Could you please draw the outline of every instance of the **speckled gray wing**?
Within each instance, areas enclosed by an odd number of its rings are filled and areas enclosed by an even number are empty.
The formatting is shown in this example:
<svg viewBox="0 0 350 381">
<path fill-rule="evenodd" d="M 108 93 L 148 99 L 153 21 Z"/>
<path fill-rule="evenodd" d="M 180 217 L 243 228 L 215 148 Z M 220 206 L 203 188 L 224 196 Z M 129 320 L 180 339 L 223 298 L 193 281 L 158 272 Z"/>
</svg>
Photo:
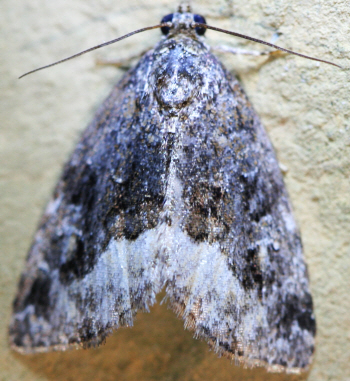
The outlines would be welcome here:
<svg viewBox="0 0 350 381">
<path fill-rule="evenodd" d="M 152 58 L 152 53 L 146 55 L 136 68 L 125 76 L 107 99 L 84 134 L 66 167 L 43 217 L 28 256 L 26 267 L 21 278 L 17 297 L 14 303 L 14 315 L 10 328 L 10 341 L 15 349 L 24 352 L 64 349 L 71 345 L 80 344 L 87 346 L 99 344 L 114 327 L 133 325 L 133 317 L 138 309 L 147 310 L 149 304 L 155 303 L 155 296 L 159 289 L 156 260 L 147 256 L 142 247 L 149 243 L 138 243 L 139 250 L 133 244 L 143 231 L 153 229 L 160 223 L 159 216 L 163 206 L 169 150 L 173 142 L 164 135 L 157 108 L 145 99 L 148 73 Z"/>
<path fill-rule="evenodd" d="M 192 98 L 196 100 L 188 104 L 178 137 L 179 143 L 175 161 L 175 166 L 172 196 L 173 208 L 171 228 L 166 228 L 172 232 L 167 270 L 172 276 L 168 278 L 167 291 L 171 305 L 185 319 L 185 326 L 194 330 L 196 335 L 207 339 L 212 347 L 219 353 L 236 359 L 248 366 L 262 365 L 273 371 L 299 372 L 307 368 L 311 361 L 314 348 L 315 323 L 311 296 L 309 290 L 307 269 L 303 258 L 300 234 L 293 218 L 289 200 L 272 146 L 262 125 L 236 79 L 232 78 L 212 55 L 203 52 L 198 55 L 195 73 L 191 76 L 186 75 L 191 65 L 190 58 L 184 59 L 177 65 L 176 76 L 181 71 L 184 78 L 194 78 Z M 183 48 L 173 45 L 172 49 L 195 50 L 187 41 Z"/>
<path fill-rule="evenodd" d="M 185 131 L 191 131 L 183 140 L 182 152 L 178 154 L 177 175 L 182 187 L 177 196 L 182 203 L 178 226 L 174 224 L 174 236 L 176 240 L 170 264 L 172 276 L 167 290 L 172 306 L 184 318 L 186 326 L 194 330 L 197 336 L 206 338 L 216 351 L 229 357 L 234 357 L 248 366 L 263 365 L 272 371 L 299 372 L 310 364 L 314 348 L 315 323 L 311 296 L 309 291 L 307 269 L 303 259 L 300 234 L 292 216 L 292 210 L 273 149 L 261 124 L 242 92 L 238 83 L 226 74 L 227 82 L 220 90 L 215 103 L 206 103 L 202 110 L 198 110 L 198 120 L 189 120 Z"/>
<path fill-rule="evenodd" d="M 264 365 L 270 370 L 297 372 L 309 366 L 314 346 L 315 323 L 299 232 L 294 222 L 289 201 L 272 147 L 261 124 L 237 81 L 229 75 L 200 39 L 178 33 L 162 40 L 155 49 L 144 57 L 135 69 L 126 75 L 107 100 L 84 135 L 66 168 L 45 214 L 31 249 L 14 306 L 14 316 L 10 329 L 11 343 L 16 349 L 23 352 L 65 348 L 73 344 L 95 345 L 102 341 L 112 328 L 132 324 L 136 310 L 147 310 L 155 301 L 155 294 L 165 287 L 171 307 L 185 319 L 185 326 L 195 331 L 196 336 L 205 338 L 217 352 L 235 358 L 249 366 Z"/>
<path fill-rule="evenodd" d="M 194 330 L 197 336 L 206 338 L 214 349 L 219 353 L 236 359 L 249 366 L 263 365 L 272 371 L 285 371 L 298 373 L 310 364 L 314 348 L 315 323 L 306 267 L 303 257 L 300 234 L 293 218 L 290 203 L 273 149 L 264 129 L 237 81 L 226 72 L 213 56 L 204 51 L 197 57 L 195 74 L 191 76 L 187 74 L 191 67 L 191 58 L 184 59 L 185 54 L 177 53 L 183 60 L 177 65 L 176 75 L 181 72 L 185 81 L 190 76 L 193 80 L 193 102 L 187 102 L 186 113 L 178 138 L 180 142 L 175 159 L 175 166 L 172 196 L 173 208 L 171 229 L 173 240 L 169 256 L 167 294 L 174 309 L 184 318 L 186 326 Z M 180 42 L 171 48 L 193 52 L 194 48 L 187 40 L 182 47 Z"/>
</svg>

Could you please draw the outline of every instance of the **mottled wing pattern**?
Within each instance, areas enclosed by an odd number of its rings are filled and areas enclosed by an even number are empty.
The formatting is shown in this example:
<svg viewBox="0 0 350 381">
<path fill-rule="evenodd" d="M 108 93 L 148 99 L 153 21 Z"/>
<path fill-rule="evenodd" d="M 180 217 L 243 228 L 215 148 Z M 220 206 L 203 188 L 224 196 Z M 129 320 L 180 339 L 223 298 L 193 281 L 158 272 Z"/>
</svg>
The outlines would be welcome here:
<svg viewBox="0 0 350 381">
<path fill-rule="evenodd" d="M 155 303 L 155 296 L 159 289 L 155 252 L 143 249 L 149 246 L 147 242 L 138 242 L 139 250 L 132 244 L 142 231 L 154 229 L 159 223 L 159 214 L 163 206 L 167 163 L 166 153 L 171 143 L 164 136 L 158 114 L 152 105 L 140 102 L 147 84 L 148 69 L 152 55 L 148 53 L 133 71 L 127 74 L 110 95 L 83 136 L 65 169 L 41 222 L 27 259 L 27 264 L 22 276 L 17 297 L 14 303 L 14 316 L 10 329 L 10 339 L 15 348 L 23 352 L 63 349 L 73 344 L 95 345 L 101 342 L 111 329 L 124 325 L 132 325 L 133 317 L 138 309 L 147 310 L 149 305 Z"/>
<path fill-rule="evenodd" d="M 195 331 L 196 336 L 205 338 L 217 352 L 236 359 L 249 366 L 264 365 L 270 370 L 298 371 L 309 366 L 314 346 L 315 323 L 299 232 L 294 222 L 289 201 L 272 147 L 261 124 L 236 79 L 230 76 L 201 40 L 187 33 L 169 35 L 141 60 L 137 67 L 126 75 L 106 101 L 87 130 L 67 166 L 45 213 L 29 254 L 14 307 L 14 316 L 10 329 L 11 342 L 15 349 L 24 352 L 66 348 L 73 344 L 95 345 L 103 341 L 112 328 L 132 325 L 137 310 L 147 310 L 155 301 L 155 295 L 165 286 L 171 307 L 185 320 L 185 326 Z"/>
<path fill-rule="evenodd" d="M 187 119 L 182 149 L 178 155 L 177 174 L 180 182 L 183 186 L 177 197 L 182 203 L 179 231 L 174 232 L 177 242 L 170 264 L 174 280 L 168 284 L 167 291 L 172 305 L 185 320 L 185 325 L 196 331 L 197 336 L 206 338 L 216 351 L 229 357 L 234 357 L 247 365 L 264 365 L 275 371 L 286 369 L 297 372 L 310 364 L 314 348 L 315 322 L 311 296 L 309 291 L 307 269 L 303 259 L 300 234 L 293 218 L 290 203 L 273 149 L 261 124 L 251 106 L 242 92 L 239 83 L 217 65 L 218 73 L 210 78 L 224 78 L 218 86 L 220 90 L 215 98 L 215 103 L 199 102 L 197 112 L 192 112 L 196 117 Z"/>
</svg>

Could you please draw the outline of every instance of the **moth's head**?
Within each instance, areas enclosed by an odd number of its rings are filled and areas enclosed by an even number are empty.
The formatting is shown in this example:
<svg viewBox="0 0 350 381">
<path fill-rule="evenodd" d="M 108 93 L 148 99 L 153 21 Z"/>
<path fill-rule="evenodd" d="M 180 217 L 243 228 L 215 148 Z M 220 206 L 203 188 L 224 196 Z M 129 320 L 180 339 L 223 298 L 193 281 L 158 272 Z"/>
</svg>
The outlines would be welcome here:
<svg viewBox="0 0 350 381">
<path fill-rule="evenodd" d="M 161 23 L 167 23 L 168 25 L 161 28 L 162 33 L 166 36 L 170 36 L 181 33 L 189 34 L 193 36 L 198 37 L 205 35 L 206 28 L 199 26 L 195 26 L 195 23 L 206 24 L 206 20 L 203 16 L 192 13 L 189 6 L 179 6 L 178 12 L 167 15 L 162 18 Z"/>
</svg>

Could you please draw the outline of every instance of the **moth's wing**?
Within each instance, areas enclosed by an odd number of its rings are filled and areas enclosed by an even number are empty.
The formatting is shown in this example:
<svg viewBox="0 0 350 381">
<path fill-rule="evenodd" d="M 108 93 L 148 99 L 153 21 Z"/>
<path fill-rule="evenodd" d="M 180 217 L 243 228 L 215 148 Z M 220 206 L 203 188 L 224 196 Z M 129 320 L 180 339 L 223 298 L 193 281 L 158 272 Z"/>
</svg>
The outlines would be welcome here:
<svg viewBox="0 0 350 381">
<path fill-rule="evenodd" d="M 150 54 L 148 54 L 131 73 L 127 74 L 110 95 L 83 136 L 65 169 L 43 217 L 28 256 L 25 270 L 21 278 L 18 293 L 14 303 L 14 313 L 10 328 L 10 341 L 13 348 L 21 352 L 42 351 L 54 349 L 65 349 L 71 345 L 96 345 L 103 341 L 111 329 L 121 326 L 131 326 L 137 309 L 145 310 L 154 303 L 156 294 L 159 290 L 159 272 L 155 252 L 143 238 L 137 239 L 144 231 L 157 225 L 164 197 L 164 171 L 166 159 L 163 154 L 167 145 L 159 131 L 159 122 L 156 111 L 151 114 L 143 90 L 146 85 Z M 158 163 L 158 172 L 154 173 L 152 165 Z M 143 96 L 143 103 L 138 102 Z"/>
<path fill-rule="evenodd" d="M 185 319 L 185 326 L 195 331 L 195 335 L 207 339 L 216 352 L 236 359 L 248 366 L 263 365 L 273 371 L 298 372 L 309 365 L 314 349 L 315 322 L 306 266 L 303 258 L 300 234 L 293 218 L 291 207 L 275 155 L 268 137 L 238 82 L 227 74 L 218 72 L 212 79 L 226 77 L 217 85 L 218 91 L 214 102 L 208 102 L 205 96 L 198 95 L 197 109 L 191 112 L 197 118 L 188 120 L 184 128 L 183 147 L 179 154 L 177 177 L 182 189 L 178 196 L 182 201 L 179 223 L 172 226 L 175 241 L 169 271 L 170 275 L 167 290 L 171 305 Z M 216 70 L 213 63 L 210 70 Z"/>
</svg>

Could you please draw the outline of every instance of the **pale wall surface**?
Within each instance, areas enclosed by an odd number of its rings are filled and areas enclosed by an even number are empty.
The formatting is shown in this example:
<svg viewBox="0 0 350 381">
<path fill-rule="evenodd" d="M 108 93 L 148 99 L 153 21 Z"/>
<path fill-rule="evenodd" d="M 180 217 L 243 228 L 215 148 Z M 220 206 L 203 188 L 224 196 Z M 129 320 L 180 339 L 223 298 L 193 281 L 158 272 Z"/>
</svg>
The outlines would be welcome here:
<svg viewBox="0 0 350 381">
<path fill-rule="evenodd" d="M 18 278 L 39 217 L 64 163 L 83 129 L 122 72 L 111 67 L 95 66 L 96 57 L 125 58 L 152 46 L 159 39 L 159 31 L 153 31 L 129 39 L 106 49 L 18 81 L 16 77 L 26 71 L 51 62 L 143 26 L 156 24 L 163 15 L 173 12 L 178 3 L 165 0 L 148 2 L 140 0 L 117 1 L 107 0 L 92 1 L 2 0 L 0 6 L 1 44 L 1 60 L 0 221 L 1 263 L 0 272 L 0 380 L 7 380 L 159 380 L 289 380 L 294 378 L 278 375 L 270 376 L 263 370 L 242 370 L 208 351 L 206 344 L 195 341 L 166 308 L 155 307 L 152 314 L 140 314 L 135 327 L 117 332 L 102 349 L 30 356 L 21 356 L 8 351 L 6 332 Z M 230 70 L 236 71 L 269 132 L 282 164 L 288 168 L 285 178 L 302 232 L 318 323 L 317 350 L 312 371 L 303 378 L 314 381 L 328 380 L 350 381 L 350 168 L 349 71 L 287 55 L 273 60 L 264 58 L 224 56 L 223 60 Z M 298 51 L 349 66 L 349 27 L 350 13 L 347 1 L 256 0 L 247 2 L 206 0 L 194 5 L 195 11 L 207 17 L 208 23 L 264 39 Z M 208 31 L 209 43 L 225 42 L 232 45 L 260 49 L 264 48 Z"/>
</svg>

